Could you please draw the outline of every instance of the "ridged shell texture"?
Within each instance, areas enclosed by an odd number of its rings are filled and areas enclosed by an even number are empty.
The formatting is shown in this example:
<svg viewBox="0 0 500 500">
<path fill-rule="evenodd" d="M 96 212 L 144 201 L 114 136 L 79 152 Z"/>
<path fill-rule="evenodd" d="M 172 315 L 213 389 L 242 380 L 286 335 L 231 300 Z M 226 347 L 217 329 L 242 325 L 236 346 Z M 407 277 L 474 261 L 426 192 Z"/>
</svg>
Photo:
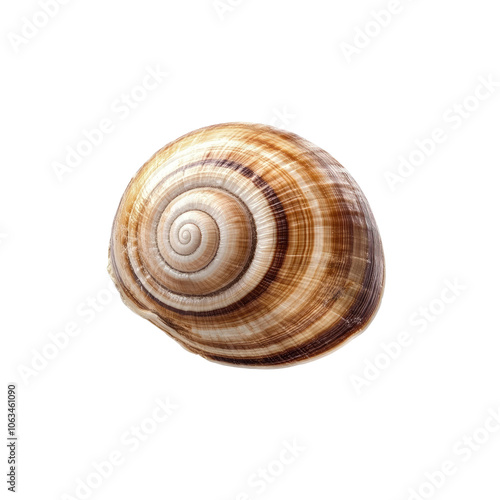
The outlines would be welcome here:
<svg viewBox="0 0 500 500">
<path fill-rule="evenodd" d="M 348 172 L 326 152 L 296 135 L 264 125 L 232 123 L 208 127 L 189 133 L 161 149 L 140 169 L 125 191 L 114 221 L 109 253 L 109 271 L 124 301 L 130 308 L 156 325 L 189 350 L 211 360 L 228 364 L 260 367 L 283 366 L 311 359 L 330 351 L 364 329 L 377 311 L 384 285 L 384 260 L 380 236 L 367 200 Z"/>
</svg>

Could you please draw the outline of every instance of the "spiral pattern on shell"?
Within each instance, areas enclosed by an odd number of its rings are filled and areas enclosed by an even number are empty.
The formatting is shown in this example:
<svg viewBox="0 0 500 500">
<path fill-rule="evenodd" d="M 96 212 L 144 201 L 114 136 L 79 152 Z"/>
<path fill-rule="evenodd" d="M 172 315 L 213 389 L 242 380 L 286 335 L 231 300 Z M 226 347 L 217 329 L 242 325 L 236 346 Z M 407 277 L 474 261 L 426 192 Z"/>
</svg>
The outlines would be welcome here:
<svg viewBox="0 0 500 500">
<path fill-rule="evenodd" d="M 243 366 L 281 366 L 311 359 L 330 351 L 364 329 L 378 308 L 384 286 L 384 262 L 381 242 L 373 215 L 361 190 L 345 169 L 326 152 L 293 134 L 262 125 L 231 123 L 204 128 L 185 135 L 157 152 L 138 172 L 125 191 L 115 218 L 111 238 L 109 271 L 126 304 L 159 327 L 189 350 L 211 360 Z"/>
</svg>

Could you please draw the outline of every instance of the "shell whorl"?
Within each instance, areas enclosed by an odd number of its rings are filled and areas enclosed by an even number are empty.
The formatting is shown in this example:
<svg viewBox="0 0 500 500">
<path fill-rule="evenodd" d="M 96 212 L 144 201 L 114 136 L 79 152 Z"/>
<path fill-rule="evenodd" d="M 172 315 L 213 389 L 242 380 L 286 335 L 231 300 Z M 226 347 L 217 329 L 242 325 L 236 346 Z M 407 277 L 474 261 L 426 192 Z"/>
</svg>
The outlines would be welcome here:
<svg viewBox="0 0 500 500">
<path fill-rule="evenodd" d="M 204 128 L 185 135 L 157 152 L 138 172 L 125 191 L 115 218 L 111 237 L 109 271 L 126 305 L 158 326 L 189 350 L 213 361 L 246 366 L 283 366 L 310 359 L 330 351 L 365 328 L 377 310 L 384 287 L 384 258 L 377 226 L 365 197 L 348 172 L 326 152 L 293 134 L 262 125 L 231 123 Z"/>
</svg>

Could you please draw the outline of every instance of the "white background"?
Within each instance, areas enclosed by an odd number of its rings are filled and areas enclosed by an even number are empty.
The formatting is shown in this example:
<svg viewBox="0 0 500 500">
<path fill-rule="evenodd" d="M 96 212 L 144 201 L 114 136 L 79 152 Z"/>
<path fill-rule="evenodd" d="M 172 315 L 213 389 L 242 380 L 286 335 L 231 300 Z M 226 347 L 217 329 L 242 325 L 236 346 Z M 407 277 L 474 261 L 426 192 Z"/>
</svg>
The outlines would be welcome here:
<svg viewBox="0 0 500 500">
<path fill-rule="evenodd" d="M 412 488 L 433 499 L 499 499 L 500 434 L 487 416 L 500 410 L 498 302 L 498 196 L 500 87 L 496 87 L 480 102 L 472 98 L 482 78 L 500 82 L 498 7 L 492 0 L 456 1 L 403 0 L 387 26 L 368 24 L 368 42 L 360 35 L 375 13 L 389 7 L 385 1 L 245 0 L 216 9 L 211 1 L 68 1 L 42 28 L 25 28 L 41 9 L 36 1 L 3 2 L 1 21 L 2 38 L 0 244 L 3 403 L 6 415 L 6 384 L 18 383 L 18 499 L 80 498 L 75 487 L 115 450 L 123 454 L 123 461 L 88 498 L 211 499 L 408 499 Z M 122 193 L 137 169 L 164 144 L 197 127 L 228 121 L 269 122 L 297 133 L 326 149 L 348 169 L 364 190 L 378 221 L 386 253 L 387 283 L 381 310 L 368 330 L 338 351 L 317 361 L 285 369 L 260 371 L 219 366 L 187 352 L 150 323 L 132 313 L 108 290 L 107 249 L 112 221 Z M 76 167 L 58 178 L 53 167 L 106 117 L 114 128 Z M 154 415 L 156 397 L 169 398 L 178 408 L 133 452 L 120 436 Z M 409 157 L 419 140 L 428 139 L 440 127 L 447 138 L 392 190 L 386 173 L 398 174 L 399 156 Z M 169 74 L 152 90 L 129 113 L 116 103 L 156 67 Z M 81 332 L 45 363 L 38 358 L 68 323 L 76 323 Z M 426 476 L 439 469 L 446 460 L 456 467 L 439 488 L 425 488 Z M 403 331 L 412 340 L 387 362 L 382 345 L 393 342 Z M 278 463 L 285 442 L 294 443 L 302 450 L 285 466 Z M 468 454 L 463 443 L 466 434 L 485 442 Z M 271 482 L 255 483 L 255 475 L 271 467 Z M 467 118 L 458 119 L 455 109 L 465 101 L 471 110 Z M 105 301 L 92 316 L 87 302 L 96 296 Z M 440 298 L 448 280 L 461 290 L 445 292 L 447 305 Z M 431 320 L 421 320 L 421 306 L 435 310 Z M 355 45 L 359 44 L 349 63 L 344 43 Z M 368 363 L 385 366 L 366 372 Z M 0 458 L 6 471 L 6 447 Z"/>
</svg>

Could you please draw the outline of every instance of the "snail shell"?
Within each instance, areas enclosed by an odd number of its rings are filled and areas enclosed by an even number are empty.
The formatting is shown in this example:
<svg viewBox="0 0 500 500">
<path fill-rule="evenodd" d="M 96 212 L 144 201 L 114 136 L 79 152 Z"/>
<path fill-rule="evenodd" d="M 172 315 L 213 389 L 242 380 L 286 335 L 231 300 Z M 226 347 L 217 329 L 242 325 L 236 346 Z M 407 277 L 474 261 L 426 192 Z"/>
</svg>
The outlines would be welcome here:
<svg viewBox="0 0 500 500">
<path fill-rule="evenodd" d="M 374 218 L 365 196 L 347 171 L 326 152 L 294 134 L 258 124 L 231 123 L 208 127 L 189 133 L 161 149 L 143 166 L 129 184 L 123 196 L 114 221 L 109 253 L 109 272 L 125 303 L 133 310 L 156 325 L 189 350 L 211 360 L 228 364 L 260 367 L 289 365 L 323 355 L 363 330 L 375 314 L 382 296 L 385 275 L 382 245 Z"/>
</svg>

